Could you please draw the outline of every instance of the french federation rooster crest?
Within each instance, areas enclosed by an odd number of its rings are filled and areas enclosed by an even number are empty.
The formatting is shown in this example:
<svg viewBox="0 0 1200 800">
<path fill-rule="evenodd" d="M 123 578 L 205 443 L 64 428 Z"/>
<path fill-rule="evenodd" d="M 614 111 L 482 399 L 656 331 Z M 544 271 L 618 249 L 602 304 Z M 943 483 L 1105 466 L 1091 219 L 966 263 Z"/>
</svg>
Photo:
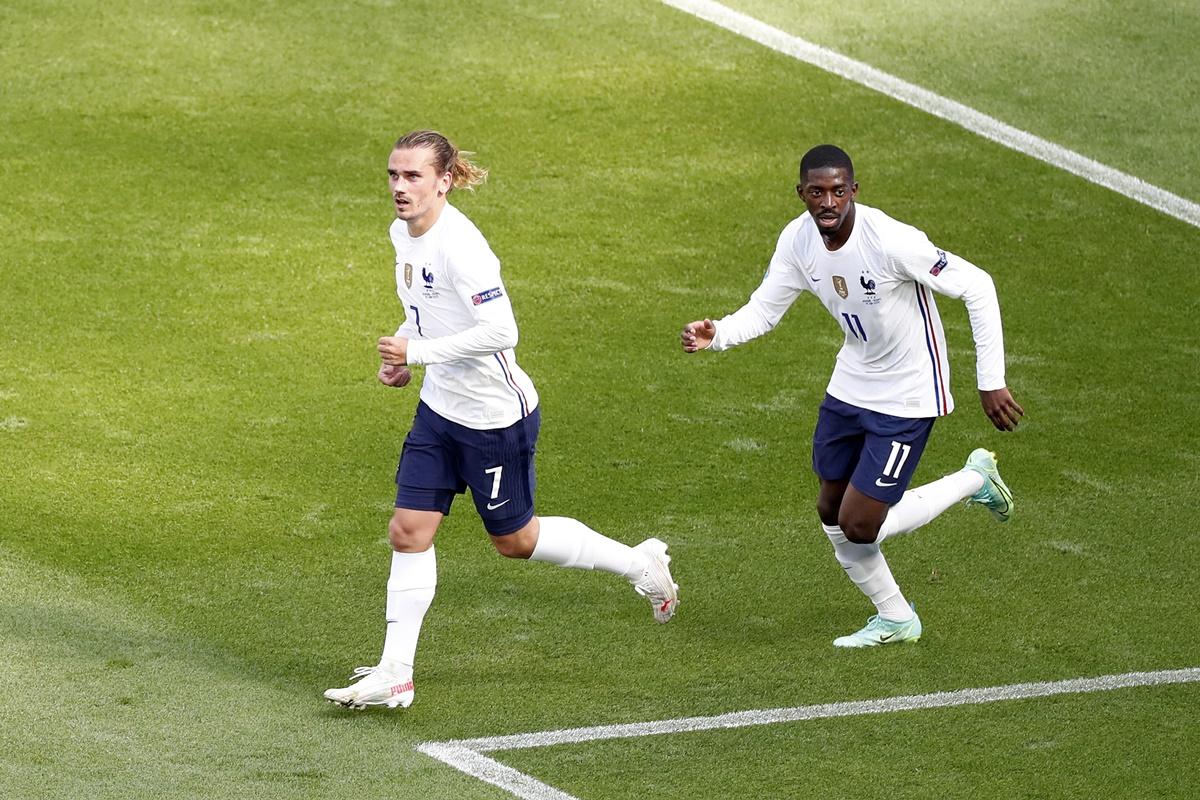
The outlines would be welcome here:
<svg viewBox="0 0 1200 800">
<path fill-rule="evenodd" d="M 874 294 L 876 284 L 874 280 L 867 280 L 864 276 L 860 276 L 860 283 L 868 295 L 869 294 Z"/>
</svg>

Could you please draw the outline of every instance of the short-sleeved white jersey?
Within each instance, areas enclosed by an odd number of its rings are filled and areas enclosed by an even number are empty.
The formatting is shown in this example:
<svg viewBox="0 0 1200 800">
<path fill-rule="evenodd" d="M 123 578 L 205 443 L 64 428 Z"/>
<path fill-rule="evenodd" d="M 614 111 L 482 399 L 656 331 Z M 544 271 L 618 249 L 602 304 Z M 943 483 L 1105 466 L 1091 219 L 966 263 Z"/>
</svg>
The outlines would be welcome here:
<svg viewBox="0 0 1200 800">
<path fill-rule="evenodd" d="M 397 292 L 405 310 L 405 319 L 395 335 L 409 338 L 408 363 L 427 365 L 419 397 L 434 411 L 449 420 L 474 429 L 504 428 L 533 412 L 539 399 L 529 376 L 518 366 L 514 350 L 518 337 L 512 306 L 500 275 L 500 263 L 473 222 L 447 202 L 435 224 L 420 237 L 410 237 L 405 221 L 395 220 L 388 231 L 396 251 Z"/>
<path fill-rule="evenodd" d="M 945 335 L 932 292 L 964 299 L 976 345 L 978 389 L 989 390 L 1005 387 L 1003 344 L 999 307 L 993 283 L 987 273 L 963 259 L 935 247 L 922 231 L 893 219 L 878 210 L 856 202 L 854 227 L 848 241 L 838 250 L 829 252 L 811 215 L 805 212 L 782 231 L 766 275 L 745 306 L 717 322 L 712 349 L 723 350 L 772 330 L 799 294 L 806 291 L 814 293 L 842 328 L 845 339 L 827 390 L 833 397 L 862 408 L 894 416 L 916 418 L 943 416 L 953 410 Z"/>
</svg>

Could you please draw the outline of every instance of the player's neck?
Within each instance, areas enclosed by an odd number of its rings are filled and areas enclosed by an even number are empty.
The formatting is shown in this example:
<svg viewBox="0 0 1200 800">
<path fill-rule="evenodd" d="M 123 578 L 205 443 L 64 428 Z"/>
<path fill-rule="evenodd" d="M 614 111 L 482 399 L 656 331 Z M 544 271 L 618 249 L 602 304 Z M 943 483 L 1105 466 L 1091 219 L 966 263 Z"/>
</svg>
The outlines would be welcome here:
<svg viewBox="0 0 1200 800">
<path fill-rule="evenodd" d="M 429 231 L 436 224 L 443 212 L 447 203 L 444 197 L 440 199 L 441 200 L 418 218 L 406 221 L 407 230 L 410 237 L 415 238 L 419 238 Z"/>
</svg>

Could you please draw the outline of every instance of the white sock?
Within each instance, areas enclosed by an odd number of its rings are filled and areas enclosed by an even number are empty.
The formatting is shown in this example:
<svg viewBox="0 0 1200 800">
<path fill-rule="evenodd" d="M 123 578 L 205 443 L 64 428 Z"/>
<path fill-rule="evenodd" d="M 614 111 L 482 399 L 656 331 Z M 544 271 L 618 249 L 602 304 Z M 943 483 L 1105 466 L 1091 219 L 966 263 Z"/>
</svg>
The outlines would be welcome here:
<svg viewBox="0 0 1200 800">
<path fill-rule="evenodd" d="M 982 486 L 983 478 L 979 473 L 973 470 L 964 469 L 904 493 L 900 501 L 890 508 L 876 539 L 876 544 L 880 544 L 887 537 L 909 532 L 926 524 L 956 503 L 978 492 Z"/>
<path fill-rule="evenodd" d="M 611 539 L 591 529 L 575 519 L 563 517 L 539 517 L 539 532 L 531 560 L 547 562 L 566 567 L 585 569 L 598 569 L 623 576 L 633 582 L 641 578 L 648 564 L 646 557 L 629 546 Z"/>
<path fill-rule="evenodd" d="M 822 528 L 833 545 L 836 557 L 850 579 L 873 603 L 881 617 L 894 621 L 911 618 L 912 612 L 902 595 L 877 543 L 861 544 L 850 542 L 838 526 L 823 525 Z M 903 608 L 903 615 L 897 617 L 896 597 Z"/>
<path fill-rule="evenodd" d="M 893 622 L 905 622 L 912 619 L 915 614 L 908 602 L 898 590 L 896 594 L 875 605 L 881 618 Z"/>
<path fill-rule="evenodd" d="M 436 560 L 434 546 L 421 553 L 393 552 L 390 576 L 387 585 L 386 615 L 387 625 L 380 665 L 399 675 L 411 673 L 419 634 L 423 619 L 434 597 L 436 586 Z"/>
</svg>

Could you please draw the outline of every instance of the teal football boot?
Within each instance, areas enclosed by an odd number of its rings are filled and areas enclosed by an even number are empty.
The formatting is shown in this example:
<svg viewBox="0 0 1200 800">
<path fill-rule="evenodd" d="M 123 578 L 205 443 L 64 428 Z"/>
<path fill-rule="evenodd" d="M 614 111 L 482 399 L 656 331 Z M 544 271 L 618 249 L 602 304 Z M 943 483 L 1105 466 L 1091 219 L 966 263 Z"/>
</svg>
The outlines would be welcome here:
<svg viewBox="0 0 1200 800">
<path fill-rule="evenodd" d="M 835 647 L 848 648 L 874 647 L 881 645 L 905 642 L 917 642 L 922 634 L 922 624 L 915 612 L 915 606 L 910 604 L 914 611 L 912 619 L 902 622 L 894 622 L 882 619 L 879 615 L 874 615 L 869 618 L 866 626 L 852 634 L 836 638 L 833 643 Z"/>
<path fill-rule="evenodd" d="M 971 453 L 966 462 L 965 468 L 975 471 L 983 477 L 983 485 L 977 493 L 967 499 L 967 503 L 984 505 L 999 522 L 1007 522 L 1014 509 L 1014 501 L 1012 493 L 998 473 L 995 453 L 980 447 Z"/>
</svg>

